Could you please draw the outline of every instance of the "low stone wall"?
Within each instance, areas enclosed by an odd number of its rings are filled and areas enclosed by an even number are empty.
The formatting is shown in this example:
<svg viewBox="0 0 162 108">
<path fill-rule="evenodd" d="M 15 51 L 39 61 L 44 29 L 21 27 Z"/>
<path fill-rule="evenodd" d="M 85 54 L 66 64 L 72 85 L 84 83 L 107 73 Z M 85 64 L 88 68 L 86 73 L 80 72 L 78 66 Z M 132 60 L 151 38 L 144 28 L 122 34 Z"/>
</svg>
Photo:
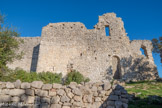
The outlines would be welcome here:
<svg viewBox="0 0 162 108">
<path fill-rule="evenodd" d="M 13 83 L 9 82 L 0 82 L 0 107 L 9 108 L 13 108 L 11 107 L 17 108 L 21 108 L 25 106 L 25 108 L 127 108 L 128 106 L 128 96 L 127 92 L 122 86 L 118 85 L 113 85 L 108 82 L 87 83 L 77 84 L 73 82 L 69 85 L 53 84 L 43 84 L 43 82 L 39 81 L 35 81 L 31 83 L 23 82 L 22 84 L 20 80 L 17 80 L 17 81 Z"/>
</svg>

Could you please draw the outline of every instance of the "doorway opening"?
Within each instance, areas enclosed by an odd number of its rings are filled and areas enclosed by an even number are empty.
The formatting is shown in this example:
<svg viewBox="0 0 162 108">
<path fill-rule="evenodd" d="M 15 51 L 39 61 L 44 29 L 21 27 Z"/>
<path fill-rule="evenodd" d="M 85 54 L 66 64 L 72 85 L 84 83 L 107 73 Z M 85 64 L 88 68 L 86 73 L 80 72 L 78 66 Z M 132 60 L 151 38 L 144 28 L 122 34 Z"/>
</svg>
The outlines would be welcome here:
<svg viewBox="0 0 162 108">
<path fill-rule="evenodd" d="M 113 56 L 112 62 L 113 72 L 113 76 L 114 74 L 113 78 L 116 79 L 121 79 L 121 71 L 120 58 L 116 56 Z"/>
</svg>

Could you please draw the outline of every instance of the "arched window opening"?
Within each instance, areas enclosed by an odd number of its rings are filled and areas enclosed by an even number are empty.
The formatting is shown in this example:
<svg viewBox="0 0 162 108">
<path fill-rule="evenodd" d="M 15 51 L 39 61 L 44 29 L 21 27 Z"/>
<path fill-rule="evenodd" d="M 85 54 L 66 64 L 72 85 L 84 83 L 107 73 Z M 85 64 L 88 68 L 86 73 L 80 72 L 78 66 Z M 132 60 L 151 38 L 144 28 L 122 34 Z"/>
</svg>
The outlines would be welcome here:
<svg viewBox="0 0 162 108">
<path fill-rule="evenodd" d="M 109 26 L 105 26 L 105 30 L 106 36 L 110 36 L 110 31 Z"/>
<path fill-rule="evenodd" d="M 142 45 L 140 49 L 142 55 L 143 55 L 148 58 L 148 55 L 146 47 Z"/>
<path fill-rule="evenodd" d="M 113 76 L 114 74 L 113 78 L 116 79 L 121 79 L 121 68 L 120 61 L 119 57 L 115 56 L 113 56 L 112 62 L 113 72 Z"/>
</svg>

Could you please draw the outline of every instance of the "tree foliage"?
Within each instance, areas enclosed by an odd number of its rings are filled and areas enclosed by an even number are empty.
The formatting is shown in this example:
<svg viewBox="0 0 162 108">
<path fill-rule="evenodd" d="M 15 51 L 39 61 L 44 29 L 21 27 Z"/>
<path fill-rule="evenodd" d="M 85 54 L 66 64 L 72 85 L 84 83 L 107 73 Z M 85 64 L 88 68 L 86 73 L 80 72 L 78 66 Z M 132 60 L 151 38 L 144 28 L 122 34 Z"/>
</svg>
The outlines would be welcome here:
<svg viewBox="0 0 162 108">
<path fill-rule="evenodd" d="M 153 40 L 152 38 L 153 49 L 154 54 L 155 53 L 159 53 L 161 58 L 161 64 L 162 62 L 162 36 L 160 37 L 159 38 L 159 39 L 154 38 Z"/>
<path fill-rule="evenodd" d="M 19 44 L 23 41 L 18 39 L 19 38 L 15 38 L 19 36 L 19 33 L 15 30 L 12 28 L 6 27 L 4 23 L 4 18 L 0 13 L 0 72 L 6 71 L 4 70 L 7 69 L 7 63 L 9 63 L 13 61 L 15 59 L 21 58 L 22 53 L 17 53 L 16 50 L 18 50 L 19 46 Z"/>
</svg>

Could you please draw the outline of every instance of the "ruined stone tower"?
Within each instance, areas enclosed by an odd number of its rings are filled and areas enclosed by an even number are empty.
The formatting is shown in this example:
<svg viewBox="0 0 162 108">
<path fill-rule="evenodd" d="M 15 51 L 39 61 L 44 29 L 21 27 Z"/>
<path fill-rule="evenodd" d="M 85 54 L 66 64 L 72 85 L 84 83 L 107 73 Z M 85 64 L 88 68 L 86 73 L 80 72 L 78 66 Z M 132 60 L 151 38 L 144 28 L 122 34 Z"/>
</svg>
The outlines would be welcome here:
<svg viewBox="0 0 162 108">
<path fill-rule="evenodd" d="M 107 79 L 109 80 L 113 79 L 134 80 L 138 80 L 155 79 L 158 75 L 154 61 L 152 55 L 152 45 L 151 41 L 147 40 L 136 40 L 130 41 L 125 31 L 123 22 L 121 18 L 117 17 L 115 13 L 109 13 L 99 16 L 99 21 L 94 27 L 94 29 L 87 29 L 83 23 L 77 22 L 52 23 L 42 28 L 42 33 L 41 37 L 22 37 L 24 40 L 24 44 L 21 45 L 20 50 L 23 50 L 25 54 L 22 60 L 17 60 L 10 64 L 9 65 L 10 68 L 14 68 L 19 67 L 24 69 L 28 71 L 45 72 L 49 71 L 55 73 L 61 73 L 65 75 L 72 70 L 77 70 L 85 76 L 89 77 L 93 81 L 103 80 Z M 144 49 L 145 56 L 141 54 L 140 48 Z M 109 31 L 108 37 L 106 34 L 107 27 Z"/>
</svg>

